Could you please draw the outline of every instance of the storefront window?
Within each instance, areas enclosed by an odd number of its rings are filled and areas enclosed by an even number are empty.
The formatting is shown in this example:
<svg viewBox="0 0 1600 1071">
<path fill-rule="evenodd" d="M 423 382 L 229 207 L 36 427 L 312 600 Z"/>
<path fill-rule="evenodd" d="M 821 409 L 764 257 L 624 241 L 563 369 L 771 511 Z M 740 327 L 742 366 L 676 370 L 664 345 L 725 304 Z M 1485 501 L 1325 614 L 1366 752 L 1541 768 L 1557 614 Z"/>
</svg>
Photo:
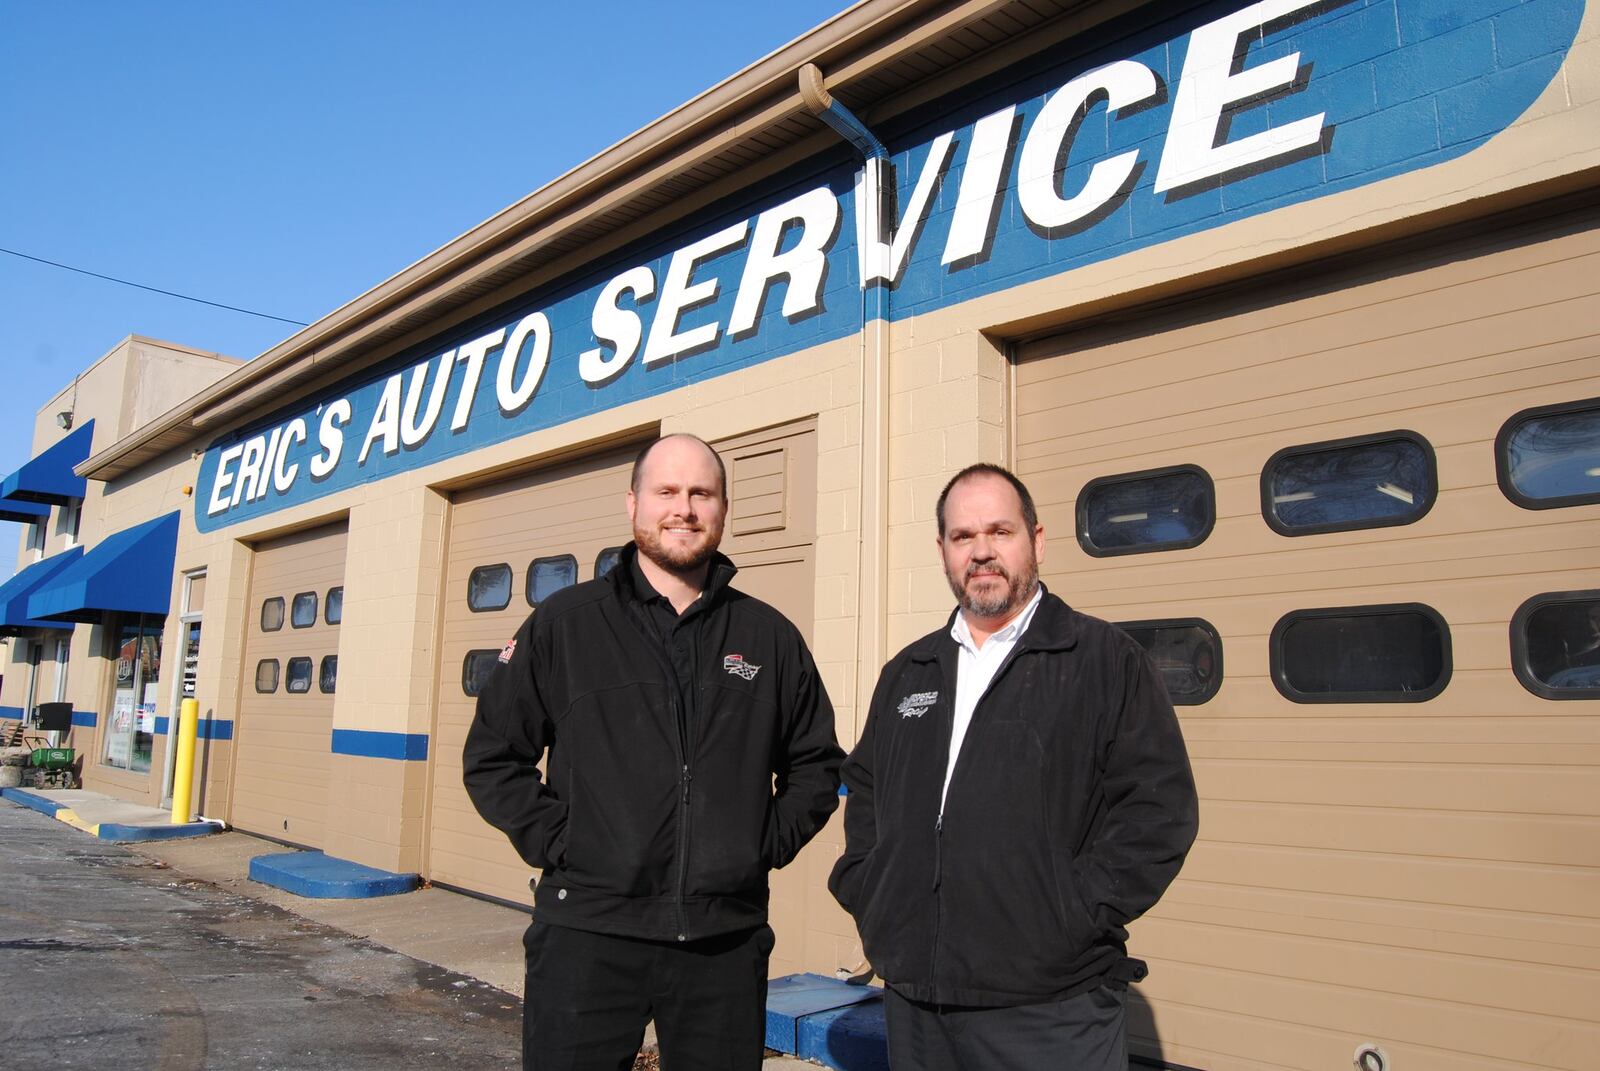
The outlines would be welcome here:
<svg viewBox="0 0 1600 1071">
<path fill-rule="evenodd" d="M 154 739 L 157 699 L 161 666 L 163 617 L 141 615 L 136 617 L 119 619 L 112 634 L 115 647 L 115 679 L 111 715 L 106 725 L 104 765 L 137 773 L 149 772 Z"/>
</svg>

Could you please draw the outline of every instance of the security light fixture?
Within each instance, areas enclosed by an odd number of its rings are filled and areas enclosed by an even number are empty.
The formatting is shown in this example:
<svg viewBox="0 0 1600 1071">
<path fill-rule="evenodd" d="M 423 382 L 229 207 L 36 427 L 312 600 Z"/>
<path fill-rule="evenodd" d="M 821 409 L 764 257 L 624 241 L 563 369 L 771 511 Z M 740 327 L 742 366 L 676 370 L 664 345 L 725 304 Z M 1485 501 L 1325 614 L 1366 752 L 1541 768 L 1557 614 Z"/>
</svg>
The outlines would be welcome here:
<svg viewBox="0 0 1600 1071">
<path fill-rule="evenodd" d="M 73 426 L 74 413 L 71 409 L 59 411 L 56 415 L 56 423 L 63 429 L 69 429 Z"/>
</svg>

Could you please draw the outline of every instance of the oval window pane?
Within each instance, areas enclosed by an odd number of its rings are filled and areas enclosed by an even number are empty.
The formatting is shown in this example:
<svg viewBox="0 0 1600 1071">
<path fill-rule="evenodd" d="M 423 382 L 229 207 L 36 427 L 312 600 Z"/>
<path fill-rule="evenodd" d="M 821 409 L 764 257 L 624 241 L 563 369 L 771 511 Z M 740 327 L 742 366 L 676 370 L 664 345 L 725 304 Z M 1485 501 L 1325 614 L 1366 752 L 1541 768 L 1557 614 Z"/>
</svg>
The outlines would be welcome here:
<svg viewBox="0 0 1600 1071">
<path fill-rule="evenodd" d="M 283 627 L 285 616 L 285 600 L 281 597 L 275 597 L 264 601 L 261 612 L 261 629 L 266 632 L 277 631 Z"/>
<path fill-rule="evenodd" d="M 595 561 L 594 574 L 596 578 L 601 578 L 609 574 L 619 563 L 623 547 L 608 547 L 599 552 Z"/>
<path fill-rule="evenodd" d="M 342 606 L 343 586 L 330 588 L 324 599 L 324 619 L 327 624 L 334 625 L 341 623 L 342 619 Z"/>
<path fill-rule="evenodd" d="M 1600 698 L 1600 590 L 1537 596 L 1519 610 L 1513 621 L 1514 663 L 1519 679 L 1533 692 L 1551 699 Z"/>
<path fill-rule="evenodd" d="M 1437 494 L 1433 454 L 1424 442 L 1407 434 L 1344 444 L 1291 448 L 1272 457 L 1263 473 L 1263 507 L 1268 524 L 1283 534 L 1306 534 L 1409 523 L 1427 514 Z"/>
<path fill-rule="evenodd" d="M 294 628 L 307 628 L 316 624 L 318 609 L 318 595 L 315 591 L 299 593 L 294 596 L 291 613 L 291 623 Z"/>
<path fill-rule="evenodd" d="M 462 685 L 464 693 L 470 697 L 478 696 L 499 663 L 500 651 L 492 649 L 478 649 L 469 651 L 463 660 Z"/>
<path fill-rule="evenodd" d="M 338 655 L 327 655 L 322 658 L 319 666 L 318 681 L 319 690 L 325 694 L 333 694 L 336 690 Z"/>
<path fill-rule="evenodd" d="M 1199 705 L 1215 695 L 1220 685 L 1222 673 L 1222 653 L 1220 637 L 1209 623 L 1197 620 L 1129 622 L 1120 626 L 1144 648 L 1161 677 L 1174 705 Z"/>
<path fill-rule="evenodd" d="M 1278 623 L 1272 637 L 1273 674 L 1280 691 L 1292 700 L 1303 702 L 1401 702 L 1426 700 L 1441 691 L 1450 677 L 1449 633 L 1441 617 L 1424 606 L 1360 607 L 1293 612 Z"/>
<path fill-rule="evenodd" d="M 1208 536 L 1215 522 L 1214 490 L 1210 477 L 1199 468 L 1184 468 L 1101 478 L 1088 483 L 1078 498 L 1078 538 L 1085 551 L 1095 556 L 1177 549 L 1195 546 Z"/>
<path fill-rule="evenodd" d="M 508 563 L 475 567 L 469 575 L 467 597 L 469 609 L 478 612 L 501 610 L 509 605 L 512 592 L 512 572 Z"/>
<path fill-rule="evenodd" d="M 1547 411 L 1511 420 L 1501 437 L 1499 461 L 1508 496 L 1528 506 L 1571 505 L 1600 500 L 1600 402 L 1588 401 L 1557 411 Z"/>
<path fill-rule="evenodd" d="M 285 690 L 290 693 L 302 694 L 310 691 L 312 679 L 312 660 L 308 657 L 296 657 L 288 660 L 285 675 Z"/>
<path fill-rule="evenodd" d="M 556 592 L 575 583 L 577 576 L 577 561 L 572 555 L 537 558 L 529 566 L 526 597 L 530 606 L 535 606 Z"/>
<path fill-rule="evenodd" d="M 257 692 L 270 694 L 276 691 L 279 681 L 280 663 L 275 659 L 265 659 L 258 662 L 255 680 L 255 687 Z"/>
</svg>

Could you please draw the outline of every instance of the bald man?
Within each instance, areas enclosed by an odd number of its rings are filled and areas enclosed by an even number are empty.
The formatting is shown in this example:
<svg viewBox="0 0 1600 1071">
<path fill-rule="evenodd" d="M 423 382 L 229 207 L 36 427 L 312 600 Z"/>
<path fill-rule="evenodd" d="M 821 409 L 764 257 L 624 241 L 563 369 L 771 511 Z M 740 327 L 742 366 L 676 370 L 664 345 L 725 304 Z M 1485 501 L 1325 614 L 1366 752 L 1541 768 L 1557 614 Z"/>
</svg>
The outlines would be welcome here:
<svg viewBox="0 0 1600 1071">
<path fill-rule="evenodd" d="M 653 442 L 636 459 L 625 501 L 635 537 L 608 576 L 562 590 L 543 601 L 506 647 L 480 698 L 464 751 L 464 783 L 480 814 L 507 835 L 527 864 L 544 872 L 536 887 L 534 921 L 527 932 L 523 1067 L 540 1071 L 628 1071 L 653 1018 L 665 1071 L 756 1071 L 763 1061 L 767 962 L 775 940 L 767 924 L 768 872 L 791 861 L 837 806 L 840 761 L 831 705 L 797 628 L 773 608 L 728 586 L 736 567 L 718 551 L 728 507 L 725 469 L 717 453 L 696 436 L 672 435 Z"/>
</svg>

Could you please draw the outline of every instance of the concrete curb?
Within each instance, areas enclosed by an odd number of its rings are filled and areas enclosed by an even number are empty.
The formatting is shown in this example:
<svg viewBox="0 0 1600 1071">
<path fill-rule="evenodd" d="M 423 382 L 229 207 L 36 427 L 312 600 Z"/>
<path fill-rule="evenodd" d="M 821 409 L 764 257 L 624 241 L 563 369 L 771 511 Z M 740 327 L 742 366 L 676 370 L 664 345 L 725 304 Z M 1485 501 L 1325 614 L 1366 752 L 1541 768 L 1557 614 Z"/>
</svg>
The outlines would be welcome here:
<svg viewBox="0 0 1600 1071">
<path fill-rule="evenodd" d="M 222 831 L 224 827 L 217 821 L 196 821 L 183 825 L 151 826 L 104 823 L 98 824 L 96 835 L 101 839 L 124 843 L 189 838 L 209 835 Z"/>
<path fill-rule="evenodd" d="M 248 874 L 250 879 L 303 897 L 323 899 L 362 899 L 407 893 L 419 886 L 419 875 L 412 873 L 394 873 L 327 856 L 319 851 L 278 853 L 258 856 L 250 860 Z"/>
<path fill-rule="evenodd" d="M 0 790 L 0 797 L 14 803 L 31 809 L 51 817 L 55 817 L 58 811 L 62 809 L 61 805 L 47 798 L 24 789 L 7 787 Z"/>
<path fill-rule="evenodd" d="M 887 1071 L 888 1065 L 881 991 L 813 974 L 798 974 L 772 980 L 768 986 L 766 1047 L 842 1071 Z"/>
<path fill-rule="evenodd" d="M 195 821 L 183 825 L 161 824 L 139 825 L 111 822 L 94 823 L 83 819 L 74 809 L 40 794 L 21 788 L 0 788 L 0 797 L 56 819 L 104 840 L 123 843 L 196 837 L 208 835 L 222 830 L 222 824 L 210 821 Z"/>
</svg>

